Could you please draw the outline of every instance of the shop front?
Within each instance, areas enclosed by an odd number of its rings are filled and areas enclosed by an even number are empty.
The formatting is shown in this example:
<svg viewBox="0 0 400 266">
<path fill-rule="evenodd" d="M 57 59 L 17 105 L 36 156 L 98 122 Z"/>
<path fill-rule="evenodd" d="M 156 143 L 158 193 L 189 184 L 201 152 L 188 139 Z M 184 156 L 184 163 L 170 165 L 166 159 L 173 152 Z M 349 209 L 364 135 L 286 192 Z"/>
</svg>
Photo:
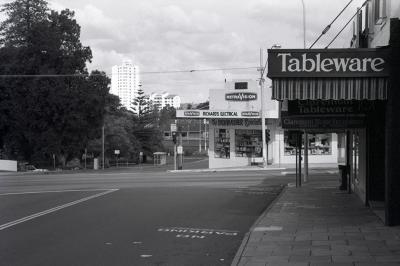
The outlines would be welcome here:
<svg viewBox="0 0 400 266">
<path fill-rule="evenodd" d="M 210 110 L 177 110 L 177 119 L 207 119 L 209 123 L 209 168 L 237 167 L 263 164 L 263 149 L 261 123 L 261 97 L 264 97 L 265 104 L 264 113 L 264 117 L 266 117 L 266 149 L 267 163 L 271 164 L 280 160 L 276 156 L 280 145 L 277 136 L 279 132 L 278 127 L 278 106 L 276 101 L 271 100 L 270 94 L 266 93 L 262 94 L 258 82 L 250 80 L 235 80 L 237 81 L 226 82 L 223 89 L 210 90 Z"/>
<path fill-rule="evenodd" d="M 281 102 L 281 126 L 289 136 L 293 131 L 304 136 L 307 132 L 308 139 L 304 137 L 301 144 L 296 143 L 300 149 L 307 149 L 309 157 L 316 153 L 331 153 L 328 143 L 333 142 L 329 135 L 336 136 L 338 151 L 338 161 L 344 164 L 349 174 L 349 192 L 355 192 L 368 205 L 378 201 L 389 203 L 385 192 L 385 145 L 386 141 L 385 130 L 385 115 L 390 86 L 389 81 L 390 72 L 389 61 L 390 50 L 386 48 L 374 49 L 317 49 L 269 50 L 268 69 L 268 77 L 272 79 L 272 98 Z M 289 153 L 294 151 L 292 147 L 285 147 L 285 152 Z"/>
</svg>

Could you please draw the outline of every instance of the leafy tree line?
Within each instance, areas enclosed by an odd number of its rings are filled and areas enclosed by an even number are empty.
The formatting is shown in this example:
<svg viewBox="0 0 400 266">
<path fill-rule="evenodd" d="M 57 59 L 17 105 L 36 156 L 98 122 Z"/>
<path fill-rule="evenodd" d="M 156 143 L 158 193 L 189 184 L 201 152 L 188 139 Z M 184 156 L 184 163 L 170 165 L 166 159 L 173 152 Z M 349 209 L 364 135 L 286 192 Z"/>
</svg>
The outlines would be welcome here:
<svg viewBox="0 0 400 266">
<path fill-rule="evenodd" d="M 92 54 L 90 47 L 82 45 L 80 38 L 80 27 L 74 17 L 74 12 L 68 9 L 57 11 L 49 9 L 47 1 L 41 0 L 16 0 L 2 6 L 0 11 L 7 17 L 0 24 L 0 144 L 1 156 L 10 159 L 31 161 L 50 161 L 54 154 L 58 162 L 64 166 L 70 160 L 81 157 L 85 148 L 98 156 L 101 151 L 101 134 L 103 124 L 106 130 L 106 154 L 110 156 L 113 149 L 122 149 L 125 155 L 131 157 L 141 149 L 149 153 L 160 146 L 161 136 L 157 130 L 158 125 L 149 120 L 159 114 L 148 109 L 137 115 L 120 107 L 119 98 L 109 94 L 110 79 L 101 71 L 88 72 L 86 63 L 91 62 Z"/>
</svg>

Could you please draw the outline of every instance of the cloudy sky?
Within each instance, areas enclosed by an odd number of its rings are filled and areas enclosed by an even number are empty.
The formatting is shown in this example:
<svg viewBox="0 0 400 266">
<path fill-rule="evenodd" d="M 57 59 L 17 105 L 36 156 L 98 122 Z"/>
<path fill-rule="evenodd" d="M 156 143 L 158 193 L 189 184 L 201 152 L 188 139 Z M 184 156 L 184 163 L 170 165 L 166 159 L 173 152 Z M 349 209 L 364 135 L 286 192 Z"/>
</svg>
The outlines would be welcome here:
<svg viewBox="0 0 400 266">
<path fill-rule="evenodd" d="M 143 89 L 148 93 L 155 91 L 166 91 L 180 95 L 184 102 L 198 102 L 208 100 L 208 89 L 222 88 L 224 79 L 251 78 L 256 80 L 259 75 L 255 69 L 214 71 L 196 71 L 187 73 L 163 74 L 145 73 L 154 71 L 197 70 L 227 68 L 238 68 L 257 67 L 260 63 L 260 48 L 268 48 L 276 43 L 285 48 L 303 48 L 302 7 L 301 0 L 143 0 L 49 0 L 52 9 L 68 8 L 75 11 L 77 20 L 82 29 L 81 39 L 84 45 L 90 46 L 93 52 L 93 61 L 90 65 L 89 69 L 100 69 L 110 74 L 112 65 L 121 64 L 123 59 L 130 59 L 141 68 Z M 311 44 L 323 29 L 350 0 L 304 0 L 307 12 L 307 45 Z M 350 18 L 363 1 L 355 0 L 316 47 L 324 47 Z M 331 47 L 348 47 L 350 26 Z M 0 0 L 2 3 L 10 1 Z"/>
</svg>

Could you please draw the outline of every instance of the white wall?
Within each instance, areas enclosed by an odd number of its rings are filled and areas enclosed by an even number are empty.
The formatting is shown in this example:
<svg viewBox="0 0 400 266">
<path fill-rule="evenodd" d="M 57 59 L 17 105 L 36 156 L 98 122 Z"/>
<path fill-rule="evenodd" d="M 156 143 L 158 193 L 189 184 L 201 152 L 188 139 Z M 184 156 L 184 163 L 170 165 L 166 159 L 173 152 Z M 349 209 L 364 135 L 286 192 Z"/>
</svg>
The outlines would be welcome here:
<svg viewBox="0 0 400 266">
<path fill-rule="evenodd" d="M 370 36 L 372 39 L 370 43 L 370 47 L 372 48 L 381 46 L 385 46 L 389 44 L 390 36 L 390 18 L 400 18 L 400 0 L 387 0 L 386 7 L 386 12 L 387 18 L 382 20 L 380 24 L 376 24 L 374 17 L 375 10 L 374 9 L 374 1 L 370 2 L 369 16 L 370 26 L 369 24 L 370 32 Z"/>
<path fill-rule="evenodd" d="M 17 170 L 17 161 L 5 160 L 0 160 L 0 171 L 11 171 L 16 172 Z"/>
</svg>

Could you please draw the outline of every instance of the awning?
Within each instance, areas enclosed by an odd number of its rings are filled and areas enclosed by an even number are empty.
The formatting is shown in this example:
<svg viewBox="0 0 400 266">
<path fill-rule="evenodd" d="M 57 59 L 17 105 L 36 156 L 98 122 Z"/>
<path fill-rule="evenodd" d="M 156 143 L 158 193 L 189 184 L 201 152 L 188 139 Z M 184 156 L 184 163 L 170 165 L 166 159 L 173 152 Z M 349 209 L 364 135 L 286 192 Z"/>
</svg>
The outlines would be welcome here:
<svg viewBox="0 0 400 266">
<path fill-rule="evenodd" d="M 272 78 L 272 99 L 281 100 L 304 100 L 308 99 L 313 100 L 387 100 L 388 85 L 388 81 L 387 77 L 335 78 L 325 78 Z"/>
</svg>

